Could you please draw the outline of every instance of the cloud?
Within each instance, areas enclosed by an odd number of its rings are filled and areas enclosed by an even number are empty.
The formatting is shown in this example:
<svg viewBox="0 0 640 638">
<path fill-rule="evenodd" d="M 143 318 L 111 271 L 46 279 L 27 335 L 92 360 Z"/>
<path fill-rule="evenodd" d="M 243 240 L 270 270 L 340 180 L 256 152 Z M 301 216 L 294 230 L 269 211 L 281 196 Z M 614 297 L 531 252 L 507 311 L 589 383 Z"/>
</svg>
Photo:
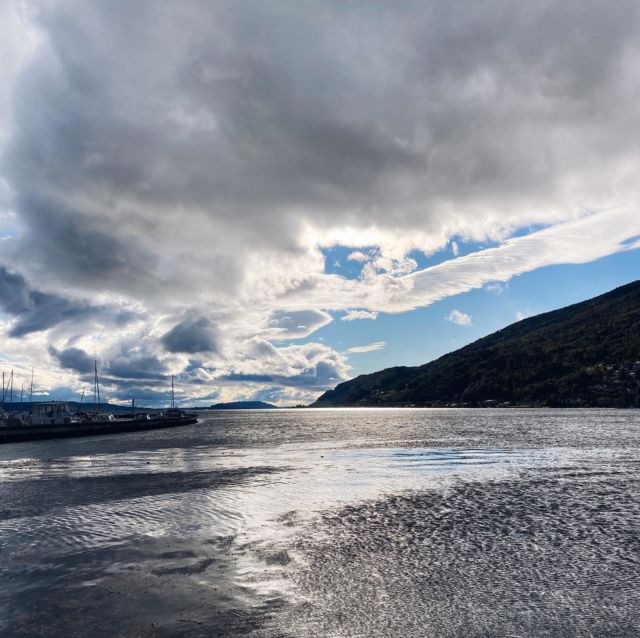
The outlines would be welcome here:
<svg viewBox="0 0 640 638">
<path fill-rule="evenodd" d="M 0 40 L 0 57 L 3 61 L 3 80 L 0 84 L 0 145 L 9 134 L 13 80 L 20 71 L 21 67 L 37 45 L 39 40 L 39 34 L 30 22 L 28 14 L 31 7 L 25 3 L 11 2 L 2 2 L 0 6 L 0 21 L 3 25 L 3 36 Z"/>
<path fill-rule="evenodd" d="M 53 347 L 49 347 L 49 352 L 57 361 L 60 366 L 81 373 L 91 373 L 94 369 L 94 361 L 84 350 L 73 347 L 60 351 Z"/>
<path fill-rule="evenodd" d="M 205 285 L 212 295 L 233 295 L 255 263 L 242 256 L 252 250 L 262 264 L 271 254 L 280 265 L 272 278 L 286 284 L 284 252 L 292 258 L 296 277 L 309 259 L 307 239 L 353 243 L 376 237 L 386 259 L 399 258 L 410 248 L 433 250 L 453 236 L 505 238 L 514 227 L 573 219 L 587 207 L 604 209 L 632 194 L 627 188 L 636 154 L 628 132 L 638 127 L 636 109 L 611 108 L 611 104 L 633 104 L 632 70 L 638 56 L 636 3 L 623 1 L 616 12 L 594 5 L 584 12 L 575 3 L 531 3 L 519 13 L 506 1 L 494 0 L 485 12 L 468 11 L 466 5 L 406 3 L 402 10 L 362 13 L 357 4 L 295 5 L 284 25 L 279 11 L 269 5 L 186 2 L 175 8 L 142 1 L 133 9 L 120 3 L 96 4 L 69 0 L 42 6 L 36 25 L 45 38 L 14 83 L 14 133 L 5 152 L 4 168 L 24 229 L 17 246 L 35 248 L 23 265 L 45 277 L 95 289 L 106 284 L 114 291 L 152 296 L 169 290 L 181 300 Z M 581 16 L 580 38 L 573 27 L 576 10 Z M 354 48 L 353 31 L 363 34 Z M 130 26 L 145 23 L 144 32 Z"/>
<path fill-rule="evenodd" d="M 114 377 L 117 379 L 124 379 L 129 380 L 134 379 L 155 380 L 166 379 L 168 370 L 166 363 L 152 353 L 142 353 L 138 352 L 134 349 L 123 349 L 119 355 L 110 359 L 104 372 L 107 378 Z"/>
<path fill-rule="evenodd" d="M 386 345 L 386 341 L 380 341 L 378 342 L 374 342 L 370 344 L 361 346 L 355 346 L 348 349 L 347 352 L 352 353 L 364 353 L 376 351 L 383 349 Z"/>
<path fill-rule="evenodd" d="M 454 308 L 446 318 L 446 320 L 460 326 L 469 327 L 472 325 L 472 319 L 471 315 L 467 314 Z"/>
<path fill-rule="evenodd" d="M 354 310 L 350 310 L 344 314 L 341 318 L 342 321 L 367 320 L 375 320 L 378 316 L 378 312 L 374 311 Z"/>
<path fill-rule="evenodd" d="M 217 343 L 216 330 L 214 324 L 207 318 L 199 317 L 201 318 L 187 318 L 176 325 L 162 337 L 162 342 L 167 351 L 177 353 L 191 353 L 214 352 L 218 348 Z"/>
<path fill-rule="evenodd" d="M 133 313 L 122 309 L 101 305 L 96 305 L 83 301 L 76 301 L 57 295 L 46 293 L 32 288 L 20 274 L 8 270 L 0 264 L 0 309 L 15 318 L 8 332 L 9 336 L 17 338 L 36 332 L 43 331 L 65 322 L 85 322 L 89 319 L 97 317 L 118 324 L 128 323 L 133 317 Z"/>
<path fill-rule="evenodd" d="M 509 289 L 508 283 L 496 282 L 489 282 L 483 287 L 486 291 L 498 296 L 502 295 L 505 291 Z"/>
<path fill-rule="evenodd" d="M 417 267 L 417 263 L 415 259 L 405 256 L 398 258 L 379 253 L 372 258 L 369 263 L 365 264 L 362 273 L 362 277 L 368 279 L 373 278 L 382 273 L 395 276 L 407 274 L 413 272 Z"/>
<path fill-rule="evenodd" d="M 268 329 L 263 333 L 275 340 L 292 339 L 306 337 L 332 321 L 331 315 L 325 312 L 318 310 L 305 310 L 303 311 L 276 311 L 271 314 L 268 321 Z"/>
<path fill-rule="evenodd" d="M 523 310 L 520 310 L 516 312 L 516 321 L 520 321 L 532 315 L 531 311 L 527 310 L 521 311 Z"/>
<path fill-rule="evenodd" d="M 367 262 L 370 258 L 370 256 L 360 251 L 353 251 L 348 255 L 347 259 L 350 261 L 363 262 L 361 263 Z"/>
<path fill-rule="evenodd" d="M 229 372 L 218 378 L 222 381 L 243 382 L 253 382 L 290 387 L 303 387 L 317 389 L 331 388 L 347 378 L 348 365 L 342 355 L 319 343 L 310 343 L 279 348 L 275 348 L 272 344 L 255 337 L 245 344 L 241 356 L 237 357 Z"/>
<path fill-rule="evenodd" d="M 506 240 L 496 247 L 477 251 L 406 275 L 392 276 L 385 274 L 360 281 L 320 275 L 313 278 L 304 286 L 287 294 L 287 302 L 293 304 L 309 304 L 312 297 L 317 304 L 329 310 L 340 310 L 346 308 L 363 308 L 384 312 L 403 312 L 431 304 L 444 298 L 479 288 L 490 282 L 506 282 L 517 275 L 554 264 L 575 264 L 586 263 L 614 253 L 640 248 L 640 242 L 635 236 L 640 230 L 640 217 L 631 208 L 585 215 L 579 219 Z"/>
</svg>

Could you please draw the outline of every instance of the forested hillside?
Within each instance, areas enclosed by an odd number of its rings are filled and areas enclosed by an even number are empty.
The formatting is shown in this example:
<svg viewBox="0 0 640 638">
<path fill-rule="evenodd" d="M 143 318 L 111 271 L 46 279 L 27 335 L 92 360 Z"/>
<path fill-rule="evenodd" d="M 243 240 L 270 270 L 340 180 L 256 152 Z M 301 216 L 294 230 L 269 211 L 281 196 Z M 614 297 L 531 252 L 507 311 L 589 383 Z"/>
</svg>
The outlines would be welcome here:
<svg viewBox="0 0 640 638">
<path fill-rule="evenodd" d="M 520 321 L 434 361 L 418 367 L 394 367 L 347 381 L 322 395 L 314 406 L 366 405 L 371 406 L 409 405 L 424 406 L 453 405 L 490 405 L 603 406 L 627 407 L 640 404 L 638 380 L 640 376 L 640 282 L 636 281 L 590 300 Z"/>
</svg>

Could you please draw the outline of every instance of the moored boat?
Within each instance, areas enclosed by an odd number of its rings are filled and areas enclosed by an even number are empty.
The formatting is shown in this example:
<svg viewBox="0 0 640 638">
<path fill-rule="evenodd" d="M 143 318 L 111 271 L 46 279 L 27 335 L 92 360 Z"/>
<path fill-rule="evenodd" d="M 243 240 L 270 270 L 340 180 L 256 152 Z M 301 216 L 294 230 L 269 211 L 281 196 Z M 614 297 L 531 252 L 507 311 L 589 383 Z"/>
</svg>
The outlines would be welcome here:
<svg viewBox="0 0 640 638">
<path fill-rule="evenodd" d="M 33 404 L 31 414 L 25 413 L 5 416 L 0 427 L 0 443 L 27 441 L 54 438 L 64 438 L 166 428 L 194 424 L 199 421 L 194 414 L 175 408 L 171 408 L 161 413 L 132 413 L 128 418 L 118 419 L 112 414 L 100 412 L 90 413 L 73 413 L 66 402 L 52 401 Z"/>
</svg>

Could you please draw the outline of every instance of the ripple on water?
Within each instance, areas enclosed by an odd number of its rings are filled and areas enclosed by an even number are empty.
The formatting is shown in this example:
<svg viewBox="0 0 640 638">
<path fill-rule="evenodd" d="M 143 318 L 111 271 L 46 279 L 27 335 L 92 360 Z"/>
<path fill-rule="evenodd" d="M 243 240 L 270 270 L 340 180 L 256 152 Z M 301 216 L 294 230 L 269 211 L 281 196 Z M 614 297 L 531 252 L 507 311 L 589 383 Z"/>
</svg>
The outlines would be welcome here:
<svg viewBox="0 0 640 638">
<path fill-rule="evenodd" d="M 12 622 L 12 635 L 85 634 L 106 628 L 102 635 L 217 635 L 294 636 L 637 636 L 640 587 L 637 530 L 640 526 L 637 419 L 614 412 L 474 411 L 304 411 L 265 415 L 216 415 L 199 427 L 107 439 L 15 446 L 0 464 L 0 632 Z"/>
<path fill-rule="evenodd" d="M 623 471 L 600 477 L 587 473 L 558 481 L 550 467 L 548 477 L 541 470 L 513 480 L 460 483 L 444 491 L 393 496 L 375 502 L 345 507 L 323 515 L 321 524 L 299 536 L 299 549 L 307 558 L 307 566 L 292 574 L 304 602 L 295 607 L 280 627 L 293 626 L 293 634 L 313 636 L 464 636 L 636 636 L 640 621 L 640 573 L 639 566 L 640 484 Z"/>
</svg>

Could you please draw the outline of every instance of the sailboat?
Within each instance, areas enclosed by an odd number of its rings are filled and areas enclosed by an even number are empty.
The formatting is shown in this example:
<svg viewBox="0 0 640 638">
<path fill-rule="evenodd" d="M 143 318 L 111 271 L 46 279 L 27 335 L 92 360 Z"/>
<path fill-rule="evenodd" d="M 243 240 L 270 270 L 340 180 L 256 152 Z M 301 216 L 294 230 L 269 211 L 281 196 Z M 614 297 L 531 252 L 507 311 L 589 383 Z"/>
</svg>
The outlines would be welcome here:
<svg viewBox="0 0 640 638">
<path fill-rule="evenodd" d="M 170 408 L 166 409 L 163 414 L 167 418 L 180 418 L 184 416 L 184 411 L 180 409 L 176 408 L 175 400 L 174 379 L 174 374 L 171 377 L 171 399 Z"/>
</svg>

